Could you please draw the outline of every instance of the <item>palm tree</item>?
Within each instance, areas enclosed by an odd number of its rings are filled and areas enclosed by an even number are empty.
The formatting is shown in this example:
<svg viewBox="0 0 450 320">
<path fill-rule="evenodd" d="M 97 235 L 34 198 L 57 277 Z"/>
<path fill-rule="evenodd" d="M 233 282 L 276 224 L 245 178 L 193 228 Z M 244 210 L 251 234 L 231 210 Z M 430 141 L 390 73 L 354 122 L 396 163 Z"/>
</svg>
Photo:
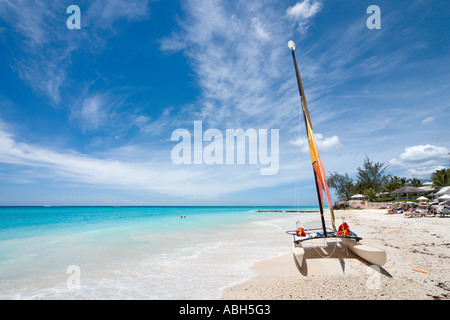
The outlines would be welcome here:
<svg viewBox="0 0 450 320">
<path fill-rule="evenodd" d="M 399 182 L 400 178 L 401 177 L 395 176 L 390 175 L 390 180 L 394 182 Z"/>
<path fill-rule="evenodd" d="M 373 188 L 369 188 L 364 191 L 364 195 L 369 199 L 367 200 L 373 202 L 377 201 L 377 193 Z"/>
<path fill-rule="evenodd" d="M 357 181 L 354 186 L 353 189 L 354 194 L 363 194 L 365 189 L 364 188 L 363 184 L 361 183 L 363 182 Z"/>
<path fill-rule="evenodd" d="M 413 187 L 419 187 L 423 185 L 423 180 L 416 178 L 412 178 L 411 177 L 410 182 Z"/>
<path fill-rule="evenodd" d="M 408 179 L 404 177 L 401 177 L 399 181 L 401 183 L 401 187 L 403 187 L 408 181 Z"/>
<path fill-rule="evenodd" d="M 433 186 L 436 188 L 441 188 L 450 185 L 450 169 L 446 168 L 448 169 L 444 169 L 438 170 L 432 174 L 431 178 L 433 183 Z"/>
<path fill-rule="evenodd" d="M 382 190 L 385 192 L 388 192 L 393 199 L 394 197 L 392 192 L 399 188 L 399 186 L 400 184 L 394 181 L 391 181 L 382 186 Z"/>
<path fill-rule="evenodd" d="M 397 176 L 390 176 L 390 181 L 396 184 L 396 187 L 399 188 L 403 187 L 407 180 L 406 178 Z"/>
</svg>

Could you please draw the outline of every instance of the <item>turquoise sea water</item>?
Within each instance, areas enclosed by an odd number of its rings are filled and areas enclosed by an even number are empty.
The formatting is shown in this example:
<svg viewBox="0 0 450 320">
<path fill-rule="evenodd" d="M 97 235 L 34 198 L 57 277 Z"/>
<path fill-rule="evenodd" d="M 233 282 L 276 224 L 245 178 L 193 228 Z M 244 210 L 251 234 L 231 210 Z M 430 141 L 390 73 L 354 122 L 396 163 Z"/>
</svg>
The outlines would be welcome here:
<svg viewBox="0 0 450 320">
<path fill-rule="evenodd" d="M 302 213 L 287 213 L 288 207 L 273 208 L 261 207 L 0 207 L 0 299 L 218 299 L 223 289 L 234 284 L 242 282 L 254 275 L 250 268 L 257 261 L 277 256 L 288 252 L 291 240 L 284 230 L 294 229 L 296 220 L 310 221 L 317 217 L 317 207 L 294 208 Z M 262 212 L 257 210 L 282 210 L 282 213 Z M 73 276 L 77 277 L 79 286 L 73 288 Z"/>
</svg>

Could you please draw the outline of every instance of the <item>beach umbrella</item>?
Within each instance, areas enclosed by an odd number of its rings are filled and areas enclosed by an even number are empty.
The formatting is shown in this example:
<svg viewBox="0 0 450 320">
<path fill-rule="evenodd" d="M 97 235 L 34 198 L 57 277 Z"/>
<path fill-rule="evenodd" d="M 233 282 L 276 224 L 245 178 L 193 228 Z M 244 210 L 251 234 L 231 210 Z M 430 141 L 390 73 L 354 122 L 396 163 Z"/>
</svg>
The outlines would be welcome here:
<svg viewBox="0 0 450 320">
<path fill-rule="evenodd" d="M 365 195 L 358 194 L 351 197 L 353 199 L 363 198 L 364 196 Z"/>
<path fill-rule="evenodd" d="M 420 197 L 415 200 L 422 201 L 426 201 L 429 199 L 423 196 Z"/>
<path fill-rule="evenodd" d="M 439 197 L 438 199 L 442 199 L 446 200 L 450 199 L 450 195 L 446 194 L 444 195 Z"/>
</svg>

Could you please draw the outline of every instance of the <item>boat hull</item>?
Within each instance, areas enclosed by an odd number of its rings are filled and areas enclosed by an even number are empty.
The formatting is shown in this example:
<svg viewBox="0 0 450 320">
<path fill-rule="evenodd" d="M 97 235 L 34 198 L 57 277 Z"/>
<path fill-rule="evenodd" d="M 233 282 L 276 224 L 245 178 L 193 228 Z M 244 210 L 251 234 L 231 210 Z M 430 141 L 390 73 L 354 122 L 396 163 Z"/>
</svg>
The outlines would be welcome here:
<svg viewBox="0 0 450 320">
<path fill-rule="evenodd" d="M 303 266 L 304 256 L 305 252 L 304 248 L 300 246 L 298 246 L 294 243 L 292 247 L 292 252 L 297 262 L 301 269 Z"/>
<path fill-rule="evenodd" d="M 375 265 L 382 266 L 386 263 L 386 251 L 381 249 L 362 244 L 353 239 L 342 239 L 346 246 L 354 253 L 361 258 Z"/>
</svg>

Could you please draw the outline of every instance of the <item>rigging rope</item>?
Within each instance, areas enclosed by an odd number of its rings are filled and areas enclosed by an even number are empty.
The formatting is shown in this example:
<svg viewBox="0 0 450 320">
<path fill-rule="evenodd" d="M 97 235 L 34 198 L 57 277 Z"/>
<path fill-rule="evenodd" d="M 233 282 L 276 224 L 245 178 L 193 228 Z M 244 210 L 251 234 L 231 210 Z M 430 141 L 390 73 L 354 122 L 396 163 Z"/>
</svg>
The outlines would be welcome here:
<svg viewBox="0 0 450 320">
<path fill-rule="evenodd" d="M 349 256 L 348 247 L 345 243 L 345 242 L 338 238 L 332 238 L 334 239 L 338 239 L 341 241 L 334 241 L 334 247 L 331 253 L 327 255 L 323 255 L 318 248 L 319 247 L 330 247 L 327 238 L 323 238 L 323 246 L 318 245 L 314 245 L 314 241 L 317 239 L 312 239 L 310 243 L 311 243 L 311 246 L 316 252 L 320 257 L 325 258 L 332 257 L 335 252 L 336 251 L 338 242 L 340 243 L 342 250 L 346 255 L 347 256 Z M 342 225 L 345 221 L 345 217 L 341 217 L 342 221 Z M 310 248 L 309 250 L 305 250 L 305 252 L 311 250 Z"/>
<path fill-rule="evenodd" d="M 297 146 L 297 164 L 298 168 L 296 171 L 295 187 L 294 206 L 294 211 L 298 207 L 300 207 L 300 195 L 299 197 L 300 189 L 300 158 L 301 160 L 300 153 L 300 146 Z M 298 140 L 300 144 L 301 132 L 301 125 L 300 125 L 302 121 L 301 113 L 299 111 L 298 115 L 299 119 L 298 134 Z"/>
</svg>

